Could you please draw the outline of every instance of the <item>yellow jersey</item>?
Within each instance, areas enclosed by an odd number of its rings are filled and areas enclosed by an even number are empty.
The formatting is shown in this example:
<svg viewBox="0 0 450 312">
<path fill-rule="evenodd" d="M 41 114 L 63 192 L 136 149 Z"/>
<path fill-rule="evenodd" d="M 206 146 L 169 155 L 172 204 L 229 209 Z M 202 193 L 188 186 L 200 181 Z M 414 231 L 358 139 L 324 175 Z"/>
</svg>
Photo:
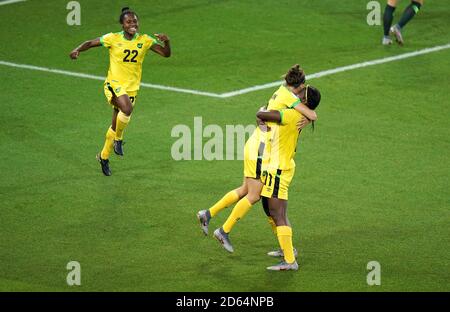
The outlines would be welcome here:
<svg viewBox="0 0 450 312">
<path fill-rule="evenodd" d="M 105 47 L 109 48 L 110 64 L 106 81 L 115 85 L 119 86 L 129 92 L 139 90 L 142 74 L 142 65 L 146 54 L 153 44 L 158 43 L 157 39 L 149 35 L 136 33 L 132 40 L 125 39 L 123 31 L 116 33 L 110 33 L 103 35 L 100 39 L 101 44 Z"/>
<path fill-rule="evenodd" d="M 272 96 L 268 103 L 267 110 L 279 110 L 287 108 L 294 108 L 298 105 L 300 104 L 300 100 L 293 92 L 289 90 L 285 84 L 284 84 L 279 87 L 279 88 Z"/>
<path fill-rule="evenodd" d="M 295 167 L 295 163 L 292 159 L 292 163 L 286 165 L 284 156 L 280 158 L 279 153 L 283 153 L 285 149 L 282 145 L 280 150 L 280 146 L 279 137 L 280 131 L 278 128 L 281 126 L 275 122 L 267 122 L 267 125 L 271 128 L 270 132 L 270 138 L 268 139 L 267 146 L 270 152 L 270 157 L 268 165 L 268 169 L 279 169 L 286 170 L 289 168 Z M 300 99 L 284 84 L 282 84 L 277 91 L 275 91 L 268 103 L 267 110 L 279 110 L 281 114 L 283 121 L 283 113 L 285 109 L 290 108 L 294 108 L 301 103 Z M 283 131 L 283 140 L 287 130 L 285 127 Z M 274 168 L 279 164 L 286 168 Z M 272 150 L 272 144 L 275 143 L 275 151 Z M 298 113 L 299 117 L 301 120 L 301 115 L 302 114 Z M 283 160 L 281 165 L 278 161 Z M 297 125 L 294 123 L 295 129 Z M 297 134 L 296 138 L 297 140 L 298 136 Z M 290 113 L 287 115 L 291 115 Z"/>
<path fill-rule="evenodd" d="M 269 163 L 268 166 L 268 170 L 289 170 L 295 167 L 294 155 L 295 156 L 298 139 L 300 134 L 296 125 L 300 120 L 304 116 L 294 109 L 280 109 L 281 119 L 280 123 L 271 127 L 270 146 L 271 146 Z"/>
<path fill-rule="evenodd" d="M 272 156 L 271 145 L 273 141 L 273 136 L 279 133 L 274 134 L 271 129 L 267 132 L 263 132 L 258 126 L 245 144 L 244 153 L 244 173 L 246 177 L 259 177 L 262 172 L 268 169 L 270 165 L 269 161 L 276 164 L 275 160 L 271 160 Z M 298 105 L 300 102 L 299 98 L 293 93 L 283 84 L 279 88 L 272 96 L 267 107 L 268 110 L 281 110 L 287 108 L 292 108 Z M 275 122 L 266 122 L 267 126 L 276 129 L 279 125 Z M 278 150 L 275 152 L 284 152 Z M 273 158 L 278 158 L 274 156 Z M 252 169 L 254 167 L 257 169 Z M 295 122 L 294 125 L 296 127 Z"/>
</svg>

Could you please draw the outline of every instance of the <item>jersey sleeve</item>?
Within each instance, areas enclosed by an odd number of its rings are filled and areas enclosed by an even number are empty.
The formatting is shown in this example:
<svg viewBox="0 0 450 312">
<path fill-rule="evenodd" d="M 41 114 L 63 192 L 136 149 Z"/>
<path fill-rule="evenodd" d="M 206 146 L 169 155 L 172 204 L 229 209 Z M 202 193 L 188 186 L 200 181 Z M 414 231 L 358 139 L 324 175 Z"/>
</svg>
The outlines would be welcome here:
<svg viewBox="0 0 450 312">
<path fill-rule="evenodd" d="M 296 123 L 298 121 L 300 113 L 295 110 L 296 109 L 284 109 L 280 110 L 280 115 L 281 119 L 280 124 L 282 125 L 286 125 L 291 123 L 294 122 Z"/>
<path fill-rule="evenodd" d="M 300 99 L 298 97 L 294 96 L 292 96 L 292 98 L 290 100 L 290 104 L 287 106 L 290 108 L 294 108 L 301 103 Z"/>
<path fill-rule="evenodd" d="M 146 34 L 147 39 L 146 42 L 147 49 L 150 49 L 153 45 L 157 44 L 162 45 L 162 42 L 161 42 L 153 35 Z"/>
<path fill-rule="evenodd" d="M 109 33 L 107 34 L 106 34 L 101 37 L 100 36 L 100 41 L 102 45 L 103 46 L 108 48 L 111 47 L 113 39 L 113 33 Z"/>
</svg>

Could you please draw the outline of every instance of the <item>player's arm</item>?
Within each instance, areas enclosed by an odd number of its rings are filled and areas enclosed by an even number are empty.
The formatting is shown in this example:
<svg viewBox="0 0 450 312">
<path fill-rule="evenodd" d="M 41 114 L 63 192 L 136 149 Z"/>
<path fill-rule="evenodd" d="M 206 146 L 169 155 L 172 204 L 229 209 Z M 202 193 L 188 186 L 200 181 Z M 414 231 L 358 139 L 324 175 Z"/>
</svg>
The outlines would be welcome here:
<svg viewBox="0 0 450 312">
<path fill-rule="evenodd" d="M 272 111 L 263 110 L 259 110 L 257 114 L 257 119 L 259 119 L 263 121 L 270 121 L 274 122 L 281 123 L 283 118 L 283 109 L 282 111 L 270 110 Z M 304 116 L 303 115 L 299 122 L 297 122 L 296 127 L 297 125 L 297 130 L 299 131 L 307 126 L 311 123 L 311 120 L 310 120 Z"/>
<path fill-rule="evenodd" d="M 86 41 L 73 50 L 72 50 L 70 54 L 70 58 L 75 59 L 77 59 L 80 53 L 94 47 L 97 47 L 102 45 L 99 37 L 95 39 Z"/>
<path fill-rule="evenodd" d="M 307 118 L 312 121 L 316 121 L 318 118 L 316 112 L 307 107 L 305 104 L 301 103 L 300 103 L 294 107 L 297 111 Z"/>
<path fill-rule="evenodd" d="M 270 129 L 270 127 L 268 127 L 264 120 L 260 119 L 257 115 L 256 117 L 256 121 L 257 125 L 263 132 L 271 130 Z M 260 107 L 258 112 L 262 111 L 266 111 L 267 107 L 267 105 Z"/>
<path fill-rule="evenodd" d="M 164 34 L 155 34 L 155 35 L 158 39 L 160 41 L 164 43 L 164 46 L 163 46 L 159 44 L 153 44 L 150 49 L 154 52 L 164 57 L 170 57 L 171 55 L 171 51 L 170 40 L 168 36 Z"/>
<path fill-rule="evenodd" d="M 265 110 L 261 110 L 256 113 L 257 118 L 265 122 L 268 121 L 273 122 L 277 122 L 277 123 L 281 122 L 282 118 L 280 111 L 274 110 L 269 110 L 271 111 Z"/>
</svg>

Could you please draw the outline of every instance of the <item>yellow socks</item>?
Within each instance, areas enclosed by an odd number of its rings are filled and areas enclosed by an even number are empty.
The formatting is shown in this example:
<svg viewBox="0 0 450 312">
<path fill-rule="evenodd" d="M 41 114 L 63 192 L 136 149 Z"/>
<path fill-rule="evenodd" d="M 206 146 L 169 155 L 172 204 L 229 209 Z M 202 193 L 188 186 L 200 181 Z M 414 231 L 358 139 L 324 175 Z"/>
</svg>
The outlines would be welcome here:
<svg viewBox="0 0 450 312">
<path fill-rule="evenodd" d="M 280 246 L 283 251 L 284 255 L 284 258 L 287 263 L 293 263 L 295 260 L 294 251 L 293 253 L 292 235 L 292 231 L 291 227 L 287 226 L 278 226 L 277 229 L 277 233 L 278 239 Z"/>
<path fill-rule="evenodd" d="M 106 160 L 107 159 L 108 159 L 113 147 L 113 143 L 116 133 L 111 127 L 107 130 L 104 146 L 101 152 L 101 158 Z"/>
<path fill-rule="evenodd" d="M 268 217 L 268 221 L 271 226 L 273 232 L 276 237 L 277 235 L 277 227 L 275 223 L 275 222 L 272 217 Z"/>
<path fill-rule="evenodd" d="M 239 200 L 239 197 L 235 190 L 229 192 L 221 199 L 214 205 L 209 209 L 211 216 L 212 217 L 213 217 L 222 210 L 227 207 L 233 204 Z"/>
<path fill-rule="evenodd" d="M 123 138 L 123 133 L 129 122 L 130 118 L 130 116 L 126 116 L 122 111 L 120 111 L 117 116 L 116 125 L 116 129 L 115 140 L 122 140 Z"/>
<path fill-rule="evenodd" d="M 246 198 L 248 197 L 244 197 L 240 200 L 239 200 L 233 209 L 230 215 L 222 227 L 225 233 L 229 233 L 232 229 L 238 220 L 242 218 L 248 211 L 251 207 L 252 205 L 248 199 Z"/>
</svg>

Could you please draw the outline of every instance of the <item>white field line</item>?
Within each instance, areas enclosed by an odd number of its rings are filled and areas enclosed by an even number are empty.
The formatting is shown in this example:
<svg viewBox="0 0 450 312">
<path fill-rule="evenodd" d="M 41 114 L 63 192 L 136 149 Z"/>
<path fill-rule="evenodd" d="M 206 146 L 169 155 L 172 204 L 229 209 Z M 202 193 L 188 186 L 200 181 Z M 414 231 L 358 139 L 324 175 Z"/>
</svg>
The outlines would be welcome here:
<svg viewBox="0 0 450 312">
<path fill-rule="evenodd" d="M 74 77 L 105 81 L 105 77 L 92 75 L 88 74 L 73 72 L 62 70 L 43 67 L 34 66 L 30 65 L 20 64 L 11 63 L 11 62 L 0 61 L 0 65 L 3 65 L 18 68 L 47 72 L 69 76 L 74 76 Z M 179 88 L 159 85 L 146 83 L 141 83 L 141 86 L 151 88 L 172 91 L 176 92 L 189 93 L 193 94 L 214 97 L 220 97 L 219 94 L 186 89 Z"/>
<path fill-rule="evenodd" d="M 438 46 L 430 48 L 426 48 L 421 50 L 416 51 L 402 54 L 395 56 L 378 59 L 350 65 L 336 68 L 319 72 L 306 76 L 306 79 L 312 79 L 335 74 L 341 72 L 353 70 L 359 68 L 371 66 L 395 61 L 408 58 L 430 53 L 450 48 L 450 44 L 445 44 L 447 45 Z M 274 87 L 280 85 L 283 81 L 275 81 L 277 82 L 268 83 L 226 93 L 219 94 L 223 98 L 232 97 L 238 95 Z"/>
<path fill-rule="evenodd" d="M 0 6 L 3 5 L 12 4 L 18 2 L 23 2 L 27 0 L 8 0 L 6 1 L 0 1 Z"/>
<path fill-rule="evenodd" d="M 371 66 L 386 63 L 430 53 L 450 48 L 450 44 L 445 44 L 447 45 L 438 46 L 398 55 L 350 65 L 336 68 L 319 72 L 306 76 L 307 79 L 313 79 L 359 68 Z M 150 88 L 191 94 L 219 98 L 226 98 L 274 87 L 279 85 L 283 82 L 281 81 L 274 82 L 225 93 L 215 93 L 179 88 L 147 83 L 141 83 L 141 86 Z M 89 79 L 99 80 L 104 81 L 105 77 L 98 76 L 87 74 L 36 66 L 0 61 L 0 65 L 52 73 Z"/>
</svg>

